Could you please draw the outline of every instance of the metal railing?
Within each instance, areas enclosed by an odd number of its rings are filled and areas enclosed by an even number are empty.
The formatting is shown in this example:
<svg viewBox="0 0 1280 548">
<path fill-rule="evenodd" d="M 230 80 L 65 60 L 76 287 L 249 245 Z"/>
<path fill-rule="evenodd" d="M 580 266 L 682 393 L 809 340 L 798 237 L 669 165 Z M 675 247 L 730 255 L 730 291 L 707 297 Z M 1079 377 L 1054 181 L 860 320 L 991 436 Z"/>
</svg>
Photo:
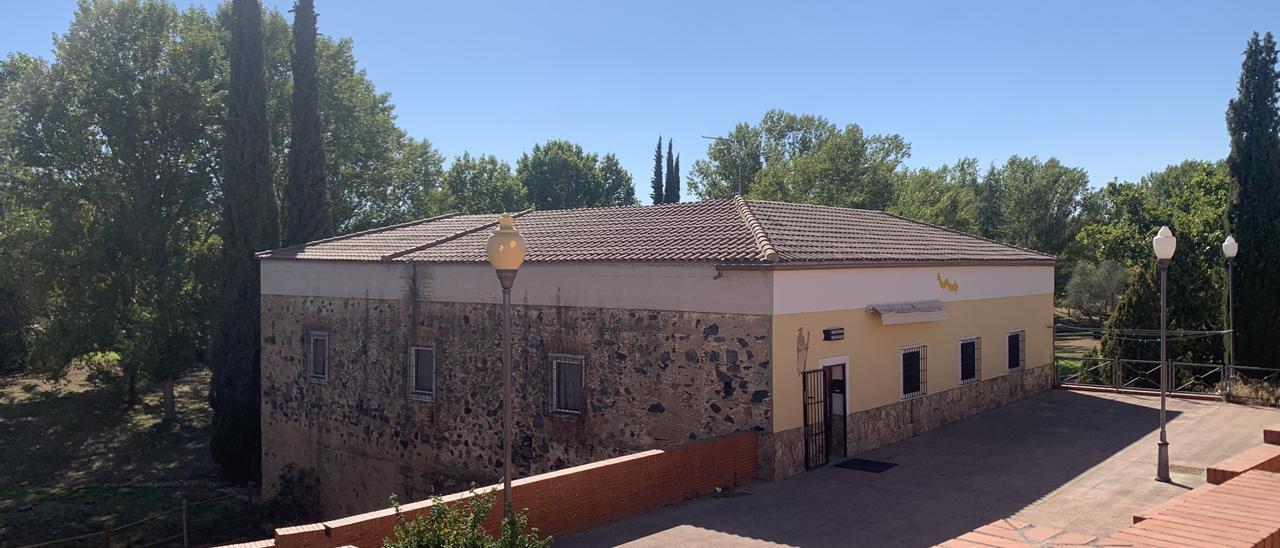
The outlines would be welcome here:
<svg viewBox="0 0 1280 548">
<path fill-rule="evenodd" d="M 1280 369 L 1170 361 L 1171 381 L 1170 391 L 1175 393 L 1216 395 L 1225 400 L 1280 406 Z M 1117 390 L 1130 389 L 1159 391 L 1160 387 L 1160 362 L 1152 360 L 1080 357 L 1059 357 L 1055 359 L 1060 384 L 1107 387 Z"/>
</svg>

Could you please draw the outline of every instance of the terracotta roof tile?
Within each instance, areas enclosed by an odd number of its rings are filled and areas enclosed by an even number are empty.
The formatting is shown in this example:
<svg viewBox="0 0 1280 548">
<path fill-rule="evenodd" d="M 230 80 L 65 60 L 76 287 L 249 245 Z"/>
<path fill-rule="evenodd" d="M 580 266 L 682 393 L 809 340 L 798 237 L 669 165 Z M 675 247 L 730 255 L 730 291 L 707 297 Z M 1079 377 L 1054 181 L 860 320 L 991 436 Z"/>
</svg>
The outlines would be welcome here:
<svg viewBox="0 0 1280 548">
<path fill-rule="evenodd" d="M 990 261 L 1052 261 L 1052 256 L 998 243 L 975 236 L 877 211 L 814 205 L 763 201 L 748 201 L 751 209 L 763 227 L 771 243 L 780 255 L 780 262 L 837 262 Z"/>
<path fill-rule="evenodd" d="M 774 263 L 860 263 L 934 261 L 953 262 L 1023 262 L 1052 263 L 1052 257 L 881 212 L 801 204 L 733 199 L 647 206 L 534 211 L 517 214 L 516 227 L 527 237 L 529 262 L 638 261 L 680 261 L 765 264 Z M 259 258 L 370 261 L 484 262 L 484 242 L 496 221 L 496 214 L 443 216 L 260 253 Z"/>
</svg>

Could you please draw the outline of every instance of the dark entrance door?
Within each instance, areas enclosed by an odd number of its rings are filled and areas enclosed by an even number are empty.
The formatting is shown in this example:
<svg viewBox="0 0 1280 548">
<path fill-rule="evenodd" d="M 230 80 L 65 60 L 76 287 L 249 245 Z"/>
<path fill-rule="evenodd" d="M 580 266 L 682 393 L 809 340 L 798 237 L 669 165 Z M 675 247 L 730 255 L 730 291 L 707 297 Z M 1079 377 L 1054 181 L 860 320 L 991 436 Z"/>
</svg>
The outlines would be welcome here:
<svg viewBox="0 0 1280 548">
<path fill-rule="evenodd" d="M 824 465 L 828 462 L 830 408 L 828 404 L 830 385 L 830 370 L 825 368 L 820 370 L 803 372 L 803 387 L 805 458 L 806 469 Z"/>
<path fill-rule="evenodd" d="M 845 364 L 826 366 L 827 375 L 826 379 L 829 387 L 826 397 L 828 410 L 827 419 L 827 432 L 826 441 L 830 458 L 840 458 L 846 456 L 846 412 L 846 384 Z"/>
</svg>

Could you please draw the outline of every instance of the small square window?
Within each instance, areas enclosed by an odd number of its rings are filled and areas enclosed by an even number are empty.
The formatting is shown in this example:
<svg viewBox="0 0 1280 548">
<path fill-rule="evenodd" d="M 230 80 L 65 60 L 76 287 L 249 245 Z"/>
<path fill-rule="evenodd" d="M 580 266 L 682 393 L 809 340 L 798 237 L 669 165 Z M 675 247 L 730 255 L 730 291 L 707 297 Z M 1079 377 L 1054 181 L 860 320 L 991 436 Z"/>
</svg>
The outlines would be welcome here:
<svg viewBox="0 0 1280 548">
<path fill-rule="evenodd" d="M 553 354 L 549 357 L 551 362 L 553 411 L 557 413 L 582 413 L 585 405 L 584 386 L 584 361 L 583 356 Z"/>
<path fill-rule="evenodd" d="M 973 383 L 979 379 L 981 371 L 981 339 L 978 337 L 960 339 L 960 380 L 961 384 Z"/>
<path fill-rule="evenodd" d="M 423 347 L 413 347 L 410 352 L 409 369 L 410 397 L 414 399 L 429 400 L 434 397 L 435 385 L 435 348 Z"/>
<path fill-rule="evenodd" d="M 324 382 L 327 378 L 327 345 L 328 337 L 326 333 L 314 332 L 308 334 L 308 359 L 310 376 L 312 381 L 317 382 Z"/>
<path fill-rule="evenodd" d="M 908 399 L 924 395 L 926 391 L 926 346 L 920 345 L 901 349 L 902 393 L 902 399 Z"/>
<path fill-rule="evenodd" d="M 1025 365 L 1025 331 L 1019 331 L 1009 332 L 1007 338 L 1007 356 L 1008 368 L 1011 370 L 1020 368 Z"/>
</svg>

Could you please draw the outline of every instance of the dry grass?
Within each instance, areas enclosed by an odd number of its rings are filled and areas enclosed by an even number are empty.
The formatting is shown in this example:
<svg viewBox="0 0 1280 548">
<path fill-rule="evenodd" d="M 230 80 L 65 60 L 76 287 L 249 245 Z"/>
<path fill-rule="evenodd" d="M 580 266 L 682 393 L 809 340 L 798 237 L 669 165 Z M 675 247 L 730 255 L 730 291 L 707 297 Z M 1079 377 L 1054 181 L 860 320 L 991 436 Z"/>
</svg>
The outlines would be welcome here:
<svg viewBox="0 0 1280 548">
<path fill-rule="evenodd" d="M 210 410 L 207 403 L 208 372 L 193 373 L 176 386 L 178 419 L 171 424 L 161 422 L 160 393 L 146 394 L 141 405 L 131 410 L 124 407 L 122 394 L 110 387 L 93 383 L 85 371 L 73 371 L 65 381 L 51 382 L 32 376 L 0 376 L 0 439 L 4 439 L 4 450 L 0 452 L 0 544 L 21 545 L 99 531 L 112 524 L 114 545 L 140 545 L 160 541 L 180 533 L 181 492 L 189 502 L 188 520 L 192 545 L 263 536 L 251 526 L 246 491 L 222 483 L 208 452 Z M 122 525 L 150 517 L 145 523 L 121 529 Z"/>
</svg>

